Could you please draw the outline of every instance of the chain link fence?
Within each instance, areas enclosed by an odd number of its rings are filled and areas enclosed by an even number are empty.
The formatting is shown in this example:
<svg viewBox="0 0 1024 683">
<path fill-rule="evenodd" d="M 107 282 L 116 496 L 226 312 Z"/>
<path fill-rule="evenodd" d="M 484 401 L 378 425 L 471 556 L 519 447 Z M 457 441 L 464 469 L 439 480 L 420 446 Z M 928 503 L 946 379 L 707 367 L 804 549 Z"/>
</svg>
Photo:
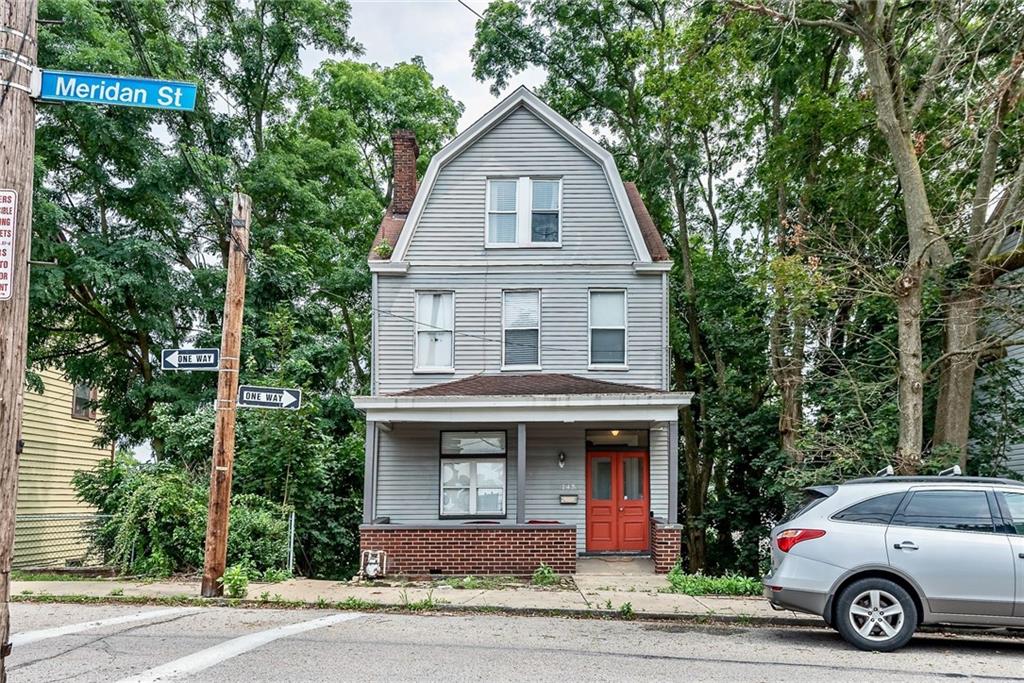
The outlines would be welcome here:
<svg viewBox="0 0 1024 683">
<path fill-rule="evenodd" d="M 13 568 L 48 567 L 81 567 L 98 566 L 102 564 L 102 555 L 94 544 L 94 529 L 109 520 L 110 516 L 90 513 L 66 513 L 62 514 L 24 514 L 15 516 L 15 540 L 12 564 Z"/>
</svg>

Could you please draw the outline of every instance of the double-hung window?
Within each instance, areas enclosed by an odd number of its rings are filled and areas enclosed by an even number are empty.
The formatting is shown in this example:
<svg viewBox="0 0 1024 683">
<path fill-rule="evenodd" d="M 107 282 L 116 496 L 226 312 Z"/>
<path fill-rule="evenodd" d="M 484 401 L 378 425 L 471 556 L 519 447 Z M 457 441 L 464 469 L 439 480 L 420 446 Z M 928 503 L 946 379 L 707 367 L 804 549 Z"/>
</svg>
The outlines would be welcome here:
<svg viewBox="0 0 1024 683">
<path fill-rule="evenodd" d="M 73 389 L 72 406 L 72 417 L 80 419 L 95 420 L 96 416 L 95 402 L 98 397 L 97 392 L 89 386 L 85 384 L 76 384 Z"/>
<path fill-rule="evenodd" d="M 522 177 L 518 178 L 493 178 L 487 180 L 487 212 L 486 243 L 487 247 L 559 247 L 561 237 L 561 205 L 562 183 L 559 178 L 539 178 Z"/>
<path fill-rule="evenodd" d="M 451 371 L 454 367 L 454 292 L 417 292 L 415 324 L 416 333 L 415 368 L 419 371 Z"/>
<path fill-rule="evenodd" d="M 540 364 L 539 348 L 540 332 L 540 290 L 528 291 L 503 291 L 503 368 L 537 368 Z"/>
<path fill-rule="evenodd" d="M 473 516 L 496 517 L 504 516 L 506 511 L 506 431 L 441 432 L 440 513 L 440 517 L 458 517 Z"/>
<path fill-rule="evenodd" d="M 622 290 L 591 290 L 589 306 L 590 365 L 600 367 L 626 367 L 626 344 L 627 330 L 626 307 L 626 292 Z"/>
</svg>

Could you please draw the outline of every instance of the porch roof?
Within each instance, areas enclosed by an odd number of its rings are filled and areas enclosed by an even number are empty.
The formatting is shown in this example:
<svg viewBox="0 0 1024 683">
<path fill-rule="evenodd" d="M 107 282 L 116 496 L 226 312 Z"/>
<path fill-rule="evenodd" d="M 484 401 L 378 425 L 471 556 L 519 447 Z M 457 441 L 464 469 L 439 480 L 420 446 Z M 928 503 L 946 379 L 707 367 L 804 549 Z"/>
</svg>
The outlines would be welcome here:
<svg viewBox="0 0 1024 683">
<path fill-rule="evenodd" d="M 370 421 L 450 422 L 497 422 L 666 421 L 675 421 L 679 407 L 690 404 L 692 392 L 674 392 L 556 373 L 484 374 L 387 395 L 353 397 L 355 407 L 364 411 Z"/>
</svg>

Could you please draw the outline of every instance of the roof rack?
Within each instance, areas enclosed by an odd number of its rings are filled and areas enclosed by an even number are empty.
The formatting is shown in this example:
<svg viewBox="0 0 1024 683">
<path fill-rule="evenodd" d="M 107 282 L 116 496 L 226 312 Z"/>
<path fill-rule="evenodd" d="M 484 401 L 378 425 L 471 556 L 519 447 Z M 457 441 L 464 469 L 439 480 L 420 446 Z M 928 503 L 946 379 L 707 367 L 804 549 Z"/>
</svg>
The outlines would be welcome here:
<svg viewBox="0 0 1024 683">
<path fill-rule="evenodd" d="M 955 465 L 947 469 L 940 471 L 938 474 L 939 477 L 948 477 L 946 476 L 958 477 L 962 475 L 962 471 L 959 465 Z"/>
<path fill-rule="evenodd" d="M 894 469 L 891 464 L 878 471 L 875 476 L 878 477 L 890 477 L 894 475 Z"/>
<path fill-rule="evenodd" d="M 844 485 L 853 484 L 894 483 L 945 483 L 949 481 L 951 475 L 915 475 L 911 476 L 904 475 L 900 476 L 881 476 L 857 478 L 843 482 Z M 956 483 L 1000 485 L 1024 487 L 1024 482 L 1005 478 L 968 476 L 956 476 Z"/>
</svg>

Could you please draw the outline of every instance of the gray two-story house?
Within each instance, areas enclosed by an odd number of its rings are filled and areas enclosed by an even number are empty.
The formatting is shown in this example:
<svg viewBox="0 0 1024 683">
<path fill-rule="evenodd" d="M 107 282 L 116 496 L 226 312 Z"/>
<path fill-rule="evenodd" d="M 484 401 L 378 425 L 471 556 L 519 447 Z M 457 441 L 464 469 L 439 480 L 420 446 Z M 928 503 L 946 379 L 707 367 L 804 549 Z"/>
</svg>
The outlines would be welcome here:
<svg viewBox="0 0 1024 683">
<path fill-rule="evenodd" d="M 691 395 L 669 392 L 668 253 L 635 187 L 622 181 L 611 153 L 522 87 L 439 151 L 417 185 L 415 137 L 408 130 L 394 133 L 394 196 L 371 250 L 373 319 L 372 392 L 354 401 L 367 417 L 363 552 L 385 553 L 390 574 L 529 574 L 543 563 L 562 573 L 574 571 L 578 553 L 651 553 L 658 571 L 667 571 L 679 555 L 680 533 L 676 521 L 678 481 L 678 412 Z"/>
</svg>

